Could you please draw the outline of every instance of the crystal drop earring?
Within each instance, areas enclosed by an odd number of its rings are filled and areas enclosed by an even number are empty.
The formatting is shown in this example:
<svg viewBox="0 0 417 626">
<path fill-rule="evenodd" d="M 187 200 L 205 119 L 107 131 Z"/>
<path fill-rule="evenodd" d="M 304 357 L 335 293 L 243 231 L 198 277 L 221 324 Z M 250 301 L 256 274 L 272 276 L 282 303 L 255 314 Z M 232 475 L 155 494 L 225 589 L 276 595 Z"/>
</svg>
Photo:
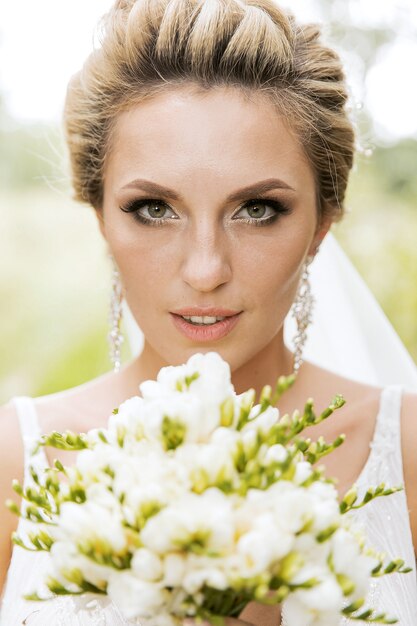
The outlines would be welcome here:
<svg viewBox="0 0 417 626">
<path fill-rule="evenodd" d="M 108 335 L 108 339 L 110 347 L 110 359 L 113 365 L 113 369 L 114 373 L 119 372 L 121 364 L 121 346 L 124 340 L 121 330 L 122 311 L 123 291 L 119 271 L 112 257 L 113 270 L 112 271 L 112 285 L 109 320 L 110 324 L 110 331 Z"/>
<path fill-rule="evenodd" d="M 295 319 L 297 327 L 297 331 L 294 338 L 294 353 L 293 374 L 297 375 L 303 361 L 302 357 L 303 351 L 307 337 L 307 329 L 312 321 L 312 314 L 314 303 L 314 298 L 312 294 L 309 276 L 309 266 L 314 259 L 314 255 L 309 255 L 306 260 L 302 272 L 295 299 L 291 309 L 292 314 Z"/>
</svg>

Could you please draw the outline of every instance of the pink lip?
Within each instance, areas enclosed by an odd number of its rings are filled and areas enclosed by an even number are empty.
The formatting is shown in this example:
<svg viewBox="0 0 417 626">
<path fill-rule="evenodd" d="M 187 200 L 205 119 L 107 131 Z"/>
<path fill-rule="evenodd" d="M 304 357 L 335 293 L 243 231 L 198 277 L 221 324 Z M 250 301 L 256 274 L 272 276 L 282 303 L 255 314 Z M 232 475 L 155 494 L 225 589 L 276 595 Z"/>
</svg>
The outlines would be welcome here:
<svg viewBox="0 0 417 626">
<path fill-rule="evenodd" d="M 229 310 L 227 315 L 224 309 L 206 309 L 203 314 L 200 309 L 188 309 L 185 313 L 180 314 L 170 313 L 174 326 L 185 336 L 193 341 L 200 342 L 216 341 L 224 337 L 229 334 L 239 321 L 241 312 L 231 315 Z M 181 315 L 192 316 L 190 315 L 201 316 L 205 315 L 210 316 L 225 316 L 224 320 L 219 321 L 212 325 L 208 326 L 202 326 L 194 325 L 181 317 Z M 188 311 L 198 311 L 192 313 Z M 205 312 L 209 310 L 214 312 Z M 222 313 L 217 311 L 223 311 Z"/>
<path fill-rule="evenodd" d="M 171 311 L 172 314 L 183 316 L 216 316 L 227 317 L 234 316 L 240 313 L 241 311 L 209 306 L 210 307 L 200 307 L 193 306 Z"/>
</svg>

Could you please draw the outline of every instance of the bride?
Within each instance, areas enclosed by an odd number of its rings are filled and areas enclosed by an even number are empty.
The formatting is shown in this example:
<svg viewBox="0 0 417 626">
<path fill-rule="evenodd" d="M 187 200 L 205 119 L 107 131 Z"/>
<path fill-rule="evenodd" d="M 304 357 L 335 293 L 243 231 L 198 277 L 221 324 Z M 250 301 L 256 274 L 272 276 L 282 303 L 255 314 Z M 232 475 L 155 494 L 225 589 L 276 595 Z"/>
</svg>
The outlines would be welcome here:
<svg viewBox="0 0 417 626">
<path fill-rule="evenodd" d="M 347 441 L 328 458 L 326 472 L 337 478 L 340 495 L 355 481 L 359 487 L 378 483 L 405 484 L 405 490 L 377 501 L 359 512 L 371 543 L 391 557 L 401 556 L 413 567 L 417 532 L 417 419 L 416 371 L 399 341 L 328 231 L 342 217 L 344 196 L 354 154 L 354 131 L 346 109 L 347 93 L 339 57 L 321 42 L 316 26 L 301 26 L 270 0 L 118 0 L 105 19 L 102 43 L 69 85 L 65 110 L 65 126 L 76 198 L 92 206 L 114 262 L 111 349 L 114 371 L 73 389 L 38 398 L 15 397 L 1 410 L 0 473 L 0 500 L 12 497 L 11 479 L 31 481 L 27 469 L 29 444 L 40 432 L 87 429 L 104 426 L 112 410 L 127 398 L 137 394 L 139 382 L 155 377 L 161 366 L 182 364 L 194 353 L 216 350 L 230 364 L 236 393 L 274 383 L 279 375 L 296 373 L 296 382 L 279 403 L 280 412 L 292 411 L 311 396 L 320 411 L 339 392 L 348 402 L 331 420 L 310 428 L 310 435 L 331 440 L 344 431 Z M 10 534 L 16 527 L 16 517 L 3 511 L 0 533 L 0 576 L 3 587 L 2 624 L 6 626 L 125 624 L 117 608 L 102 601 L 80 606 L 71 598 L 59 599 L 40 605 L 20 599 L 34 585 L 45 565 L 45 555 L 28 556 L 19 546 L 11 550 Z M 398 617 L 402 626 L 417 624 L 417 587 L 415 573 L 387 576 L 373 584 L 369 600 L 381 610 Z M 229 625 L 273 626 L 280 622 L 280 608 L 251 603 Z M 124 308 L 132 319 L 130 329 L 134 343 L 143 332 L 143 347 L 129 363 L 120 367 L 120 316 Z M 49 450 L 37 453 L 36 463 L 44 466 L 54 460 Z M 74 461 L 69 452 L 53 451 L 64 464 Z M 287 346 L 294 336 L 294 351 Z"/>
</svg>

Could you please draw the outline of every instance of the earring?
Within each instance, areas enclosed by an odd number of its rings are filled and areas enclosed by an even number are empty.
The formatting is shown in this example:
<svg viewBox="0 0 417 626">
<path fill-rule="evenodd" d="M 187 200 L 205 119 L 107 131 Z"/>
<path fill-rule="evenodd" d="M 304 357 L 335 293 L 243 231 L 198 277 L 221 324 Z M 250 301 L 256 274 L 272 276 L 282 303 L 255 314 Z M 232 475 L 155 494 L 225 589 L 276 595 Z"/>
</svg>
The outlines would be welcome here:
<svg viewBox="0 0 417 626">
<path fill-rule="evenodd" d="M 294 338 L 294 355 L 293 374 L 297 375 L 303 361 L 302 355 L 307 336 L 307 329 L 312 320 L 312 313 L 315 299 L 312 294 L 309 278 L 309 266 L 314 259 L 314 255 L 309 255 L 303 267 L 302 273 L 296 296 L 291 309 L 292 314 L 295 319 L 297 326 L 297 331 Z"/>
<path fill-rule="evenodd" d="M 110 359 L 113 365 L 113 370 L 115 373 L 119 372 L 121 364 L 121 346 L 124 340 L 120 327 L 122 318 L 122 308 L 123 294 L 119 271 L 112 257 L 113 268 L 112 275 L 112 287 L 109 318 L 110 326 L 110 331 L 108 335 L 108 339 L 110 347 Z"/>
</svg>

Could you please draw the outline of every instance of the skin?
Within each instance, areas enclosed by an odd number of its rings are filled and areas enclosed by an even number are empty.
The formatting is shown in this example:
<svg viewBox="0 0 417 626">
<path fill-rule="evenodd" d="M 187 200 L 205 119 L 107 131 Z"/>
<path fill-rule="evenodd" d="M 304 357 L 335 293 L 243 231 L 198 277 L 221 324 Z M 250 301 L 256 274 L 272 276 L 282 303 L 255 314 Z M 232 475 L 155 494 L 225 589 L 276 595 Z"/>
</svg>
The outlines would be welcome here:
<svg viewBox="0 0 417 626">
<path fill-rule="evenodd" d="M 315 201 L 316 193 L 313 172 L 295 136 L 267 100 L 254 96 L 248 100 L 236 89 L 218 88 L 202 95 L 191 87 L 167 91 L 119 115 L 106 165 L 103 207 L 97 212 L 98 223 L 119 268 L 126 299 L 145 336 L 145 351 L 117 374 L 109 373 L 76 388 L 34 400 L 43 431 L 72 429 L 78 432 L 105 425 L 108 414 L 125 399 L 137 394 L 140 381 L 155 377 L 161 366 L 185 362 L 192 353 L 216 350 L 231 364 L 232 381 L 238 394 L 251 386 L 259 392 L 264 384 L 274 384 L 278 376 L 292 372 L 292 355 L 283 342 L 283 321 L 294 299 L 303 264 L 308 255 L 314 253 L 332 224 L 318 221 Z M 306 434 L 331 440 L 344 431 L 347 441 L 325 460 L 328 474 L 337 478 L 340 495 L 355 481 L 367 460 L 380 400 L 381 388 L 356 383 L 305 361 L 294 385 L 277 405 L 281 413 L 302 407 L 307 397 L 314 397 L 317 412 L 325 408 L 336 393 L 343 394 L 348 403 L 326 422 L 310 429 Z M 237 327 L 221 341 L 198 345 L 183 337 L 172 324 L 168 311 L 190 305 L 227 307 L 243 311 Z M 414 452 L 417 441 L 417 395 L 403 394 L 401 422 L 405 484 L 415 545 L 417 545 L 417 458 Z M 10 484 L 13 477 L 22 481 L 23 454 L 14 406 L 10 403 L 0 410 L 0 500 L 14 496 Z M 269 225 L 260 227 L 242 220 L 250 217 L 243 199 L 227 201 L 227 197 L 241 188 L 273 177 L 282 180 L 289 189 L 274 189 L 263 195 L 289 205 L 291 212 Z M 157 228 L 139 223 L 119 208 L 144 197 L 166 202 L 173 219 Z M 249 604 L 237 619 L 227 620 L 228 626 L 275 626 L 279 621 L 279 607 L 266 607 L 254 602 Z M 0 587 L 10 561 L 10 533 L 16 526 L 16 518 L 5 512 L 0 531 Z M 175 200 L 127 187 L 140 177 L 172 189 L 180 197 Z M 48 449 L 49 460 L 59 458 L 64 464 L 73 462 L 72 454 Z M 272 214 L 271 206 L 264 204 L 257 207 Z"/>
<path fill-rule="evenodd" d="M 205 352 L 215 349 L 230 363 L 237 391 L 253 386 L 253 370 L 258 373 L 259 382 L 274 382 L 279 373 L 291 371 L 292 359 L 282 342 L 282 324 L 295 296 L 302 266 L 308 254 L 312 255 L 331 224 L 317 224 L 314 175 L 296 139 L 270 104 L 259 98 L 247 102 L 237 90 L 219 89 L 204 95 L 183 89 L 158 96 L 121 115 L 117 123 L 113 149 L 106 169 L 103 212 L 98 214 L 101 229 L 122 275 L 126 298 L 137 321 L 144 330 L 146 341 L 140 366 L 156 372 L 164 365 L 184 363 L 195 351 Z M 199 345 L 180 335 L 172 323 L 168 312 L 186 305 L 222 306 L 244 312 L 232 334 L 218 342 Z M 226 198 L 241 187 L 276 177 L 292 189 L 273 189 L 264 197 L 287 203 L 292 211 L 291 215 L 283 215 L 274 224 L 259 227 L 245 223 L 241 218 L 249 215 L 247 209 L 238 212 L 244 201 L 227 202 Z M 156 227 L 140 224 L 118 208 L 134 200 L 149 198 L 149 193 L 128 187 L 137 178 L 150 180 L 176 191 L 182 198 L 171 202 L 161 192 L 156 198 L 169 203 L 169 216 L 177 216 Z M 273 213 L 270 207 L 261 204 L 260 209 Z M 142 214 L 149 215 L 148 210 L 140 209 Z"/>
</svg>

